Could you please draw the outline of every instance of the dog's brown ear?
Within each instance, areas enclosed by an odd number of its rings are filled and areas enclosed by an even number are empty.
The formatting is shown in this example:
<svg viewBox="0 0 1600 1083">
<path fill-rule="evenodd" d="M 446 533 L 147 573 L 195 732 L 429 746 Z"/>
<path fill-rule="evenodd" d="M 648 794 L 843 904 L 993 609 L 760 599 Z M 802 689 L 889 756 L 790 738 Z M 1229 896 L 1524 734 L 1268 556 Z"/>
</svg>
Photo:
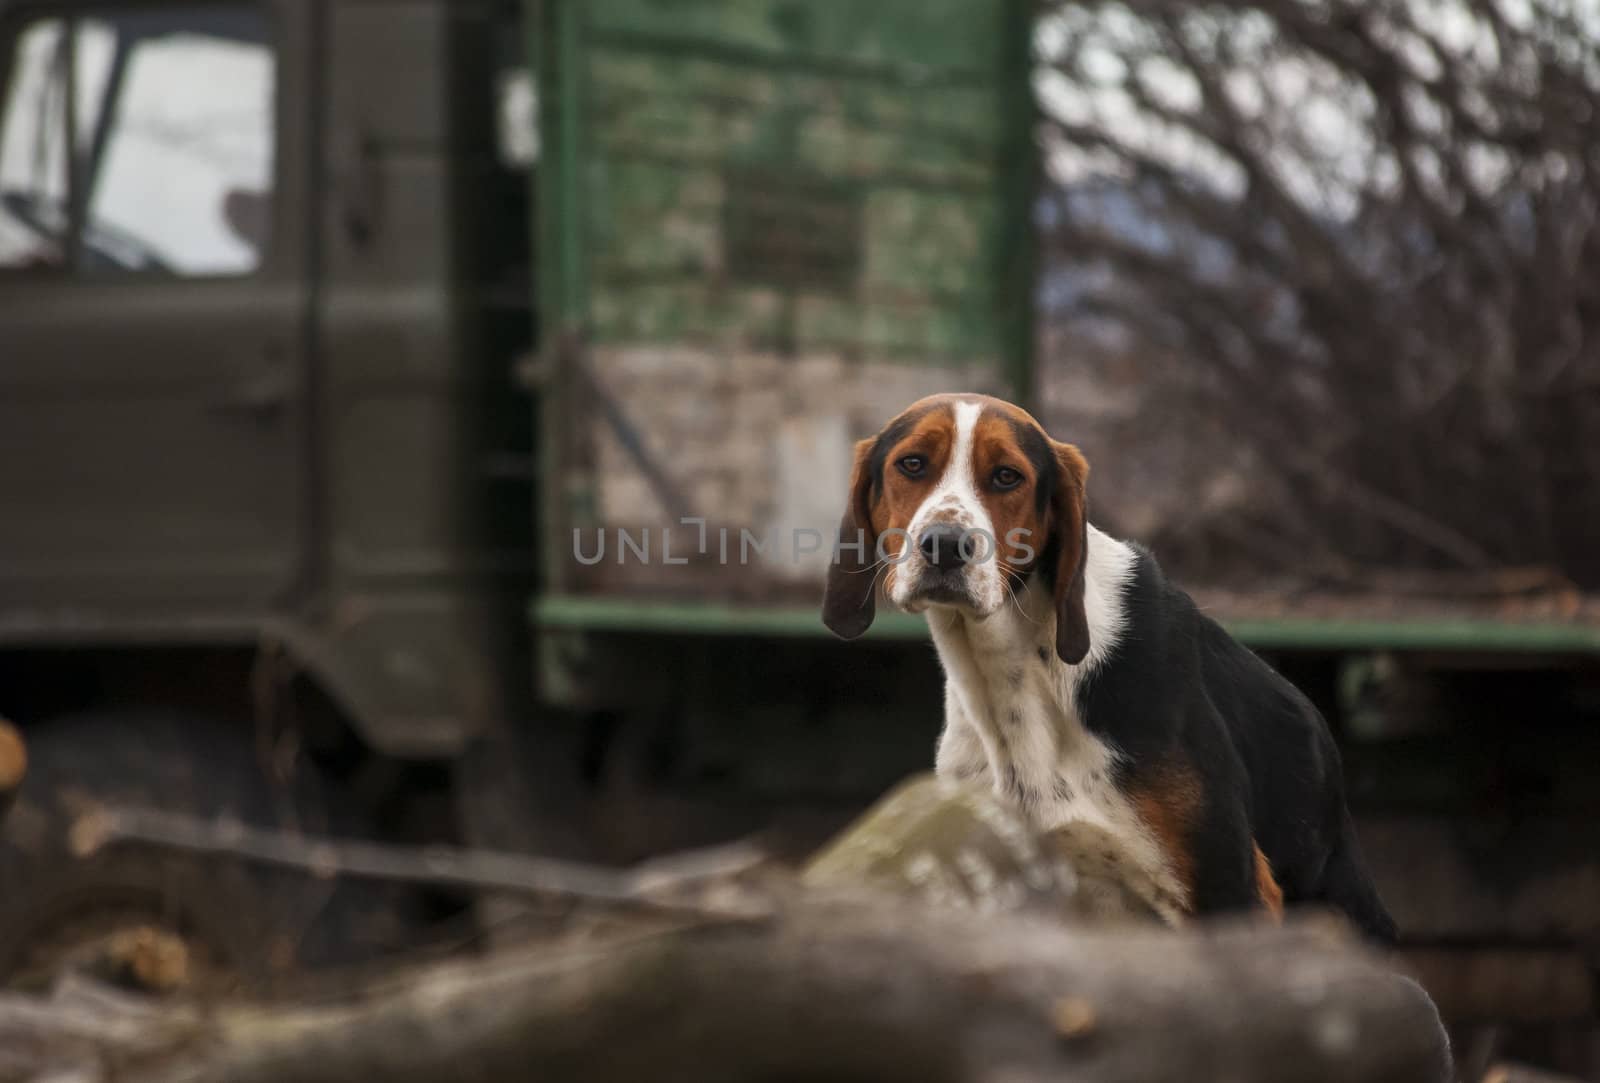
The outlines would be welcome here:
<svg viewBox="0 0 1600 1083">
<path fill-rule="evenodd" d="M 868 438 L 857 443 L 848 499 L 839 529 L 838 540 L 827 576 L 822 609 L 823 623 L 835 634 L 846 639 L 856 639 L 869 628 L 875 617 L 876 552 L 877 536 L 872 524 L 871 511 L 873 480 L 871 473 L 871 457 L 877 438 Z"/>
<path fill-rule="evenodd" d="M 1086 485 L 1089 469 L 1087 462 L 1075 446 L 1054 442 L 1057 471 L 1056 484 L 1051 499 L 1051 533 L 1057 553 L 1054 586 L 1054 605 L 1056 617 L 1056 653 L 1064 663 L 1075 665 L 1082 661 L 1089 649 L 1090 642 L 1085 605 L 1085 565 L 1087 554 Z"/>
</svg>

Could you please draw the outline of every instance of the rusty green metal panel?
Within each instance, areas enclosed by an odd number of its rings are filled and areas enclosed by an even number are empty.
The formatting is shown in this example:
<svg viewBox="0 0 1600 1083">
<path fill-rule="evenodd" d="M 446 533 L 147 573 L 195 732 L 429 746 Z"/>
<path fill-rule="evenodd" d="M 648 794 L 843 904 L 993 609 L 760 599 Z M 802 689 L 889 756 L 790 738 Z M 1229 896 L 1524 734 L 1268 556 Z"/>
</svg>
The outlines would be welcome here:
<svg viewBox="0 0 1600 1083">
<path fill-rule="evenodd" d="M 544 175 L 560 187 L 552 211 L 561 258 L 557 276 L 546 282 L 546 301 L 598 341 L 678 342 L 733 335 L 755 346 L 848 350 L 857 355 L 931 363 L 983 359 L 1015 372 L 1020 343 L 1009 327 L 1031 278 L 1024 247 L 1030 193 L 1014 177 L 1031 173 L 1031 151 L 1014 134 L 1028 125 L 1026 35 L 1009 0 L 884 0 L 872 5 L 822 0 L 592 0 L 547 4 L 546 33 L 560 51 L 547 123 L 555 124 Z"/>
</svg>

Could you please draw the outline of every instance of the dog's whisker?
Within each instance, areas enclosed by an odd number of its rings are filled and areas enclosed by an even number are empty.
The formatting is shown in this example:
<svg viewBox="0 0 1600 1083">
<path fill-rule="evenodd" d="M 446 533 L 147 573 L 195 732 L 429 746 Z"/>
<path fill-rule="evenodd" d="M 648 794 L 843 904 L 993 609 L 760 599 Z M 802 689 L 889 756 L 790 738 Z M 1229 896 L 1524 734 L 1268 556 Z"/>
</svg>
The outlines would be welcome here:
<svg viewBox="0 0 1600 1083">
<path fill-rule="evenodd" d="M 1028 622 L 1036 625 L 1041 623 L 1041 621 L 1028 615 L 1021 605 L 1016 593 L 1007 582 L 1003 580 L 1002 584 L 1021 618 Z"/>
<path fill-rule="evenodd" d="M 878 574 L 893 566 L 890 561 L 885 561 L 876 566 L 872 582 L 864 593 L 862 601 L 858 607 L 860 609 L 865 609 L 875 596 L 878 586 Z"/>
<path fill-rule="evenodd" d="M 1010 580 L 1015 580 L 1018 588 L 1026 588 L 1026 581 L 1022 575 L 1016 571 L 1003 560 L 997 560 L 996 564 L 1003 576 L 1001 583 L 1020 617 L 1029 623 L 1036 625 L 1042 625 L 1042 620 L 1029 615 L 1021 604 L 1016 591 L 1012 588 Z"/>
<path fill-rule="evenodd" d="M 892 558 L 888 557 L 882 557 L 875 561 L 870 565 L 855 569 L 839 569 L 846 574 L 863 574 L 869 572 L 874 572 L 891 562 Z"/>
</svg>

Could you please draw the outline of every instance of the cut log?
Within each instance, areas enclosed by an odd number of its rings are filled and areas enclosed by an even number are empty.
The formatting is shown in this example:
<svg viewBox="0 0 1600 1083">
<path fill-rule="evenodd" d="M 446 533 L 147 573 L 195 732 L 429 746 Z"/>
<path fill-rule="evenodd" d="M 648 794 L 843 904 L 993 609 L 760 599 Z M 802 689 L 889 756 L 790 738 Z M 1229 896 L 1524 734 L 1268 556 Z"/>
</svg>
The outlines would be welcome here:
<svg viewBox="0 0 1600 1083">
<path fill-rule="evenodd" d="M 417 969 L 337 1001 L 291 1006 L 153 1007 L 69 982 L 52 1003 L 0 997 L 0 1080 L 22 1079 L 75 1070 L 84 1081 L 109 1080 L 113 1064 L 118 1082 L 339 1083 L 369 1079 L 583 1080 L 807 1078 L 906 1080 L 1234 1080 L 1240 1083 L 1360 1083 L 1367 1080 L 1447 1080 L 1448 1054 L 1436 1013 L 1423 992 L 1327 925 L 1191 927 L 1081 931 L 1033 918 L 933 911 L 885 897 L 782 892 L 772 898 L 769 919 L 669 925 L 604 941 L 515 951 Z"/>
<path fill-rule="evenodd" d="M 404 970 L 340 996 L 282 1004 L 185 1005 L 128 998 L 69 975 L 49 1000 L 0 996 L 0 1082 L 69 1078 L 87 1083 L 351 1083 L 355 1081 L 692 1079 L 712 1083 L 778 1078 L 943 1081 L 1138 1081 L 1226 1079 L 1241 1083 L 1347 1083 L 1449 1080 L 1448 1043 L 1429 997 L 1330 921 L 1276 927 L 1261 920 L 1164 928 L 1157 904 L 1103 852 L 1110 840 L 1091 834 L 1040 838 L 987 792 L 923 779 L 901 788 L 824 852 L 798 881 L 714 853 L 624 873 L 488 854 L 425 855 L 351 843 L 310 842 L 125 810 L 91 816 L 76 840 L 85 849 L 127 840 L 242 853 L 277 864 L 374 876 L 443 876 L 448 882 L 581 898 L 605 916 L 583 935 Z M 732 879 L 703 874 L 732 868 Z"/>
</svg>

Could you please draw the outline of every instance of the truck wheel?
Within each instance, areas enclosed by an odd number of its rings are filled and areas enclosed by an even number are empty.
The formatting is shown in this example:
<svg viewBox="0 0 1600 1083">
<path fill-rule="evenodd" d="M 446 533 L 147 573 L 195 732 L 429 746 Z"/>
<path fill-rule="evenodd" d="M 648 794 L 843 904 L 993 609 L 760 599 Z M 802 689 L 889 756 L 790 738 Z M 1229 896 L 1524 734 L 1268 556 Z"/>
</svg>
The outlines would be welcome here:
<svg viewBox="0 0 1600 1083">
<path fill-rule="evenodd" d="M 287 791 L 267 781 L 249 733 L 213 722 L 164 713 L 109 713 L 62 717 L 28 730 L 29 768 L 15 803 L 0 830 L 0 984 L 41 982 L 75 960 L 103 959 L 107 952 L 151 956 L 122 959 L 119 975 L 142 985 L 181 987 L 187 991 L 265 990 L 295 970 L 372 955 L 380 945 L 361 934 L 398 929 L 397 894 L 381 885 L 323 880 L 225 858 L 210 858 L 143 847 L 118 846 L 84 861 L 69 854 L 66 838 L 76 818 L 97 803 L 147 807 L 210 819 L 226 814 L 251 825 L 340 834 L 360 833 L 353 817 L 335 807 L 333 788 L 302 764 Z"/>
</svg>

